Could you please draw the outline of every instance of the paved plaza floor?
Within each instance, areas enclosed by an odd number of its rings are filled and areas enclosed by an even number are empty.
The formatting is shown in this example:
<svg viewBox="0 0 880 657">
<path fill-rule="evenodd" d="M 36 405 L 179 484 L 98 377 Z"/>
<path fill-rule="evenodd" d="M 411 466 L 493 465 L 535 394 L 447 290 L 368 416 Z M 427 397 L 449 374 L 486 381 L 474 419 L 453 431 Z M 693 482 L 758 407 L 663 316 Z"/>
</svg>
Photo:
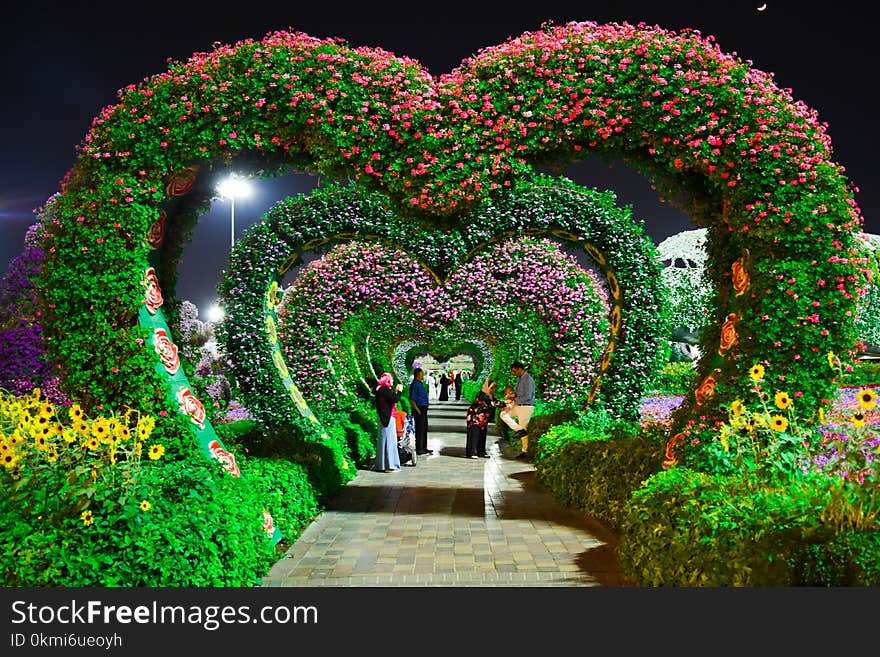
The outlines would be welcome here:
<svg viewBox="0 0 880 657">
<path fill-rule="evenodd" d="M 459 402 L 432 402 L 429 413 L 429 447 L 434 454 L 420 457 L 415 467 L 404 466 L 395 474 L 362 470 L 317 517 L 264 578 L 265 587 L 338 587 L 527 586 L 554 587 L 627 586 L 614 555 L 617 536 L 579 510 L 560 507 L 547 489 L 536 482 L 533 464 L 513 459 L 514 453 L 502 448 L 490 424 L 488 444 L 490 458 L 465 458 L 465 413 L 468 403 L 463 399 Z"/>
</svg>

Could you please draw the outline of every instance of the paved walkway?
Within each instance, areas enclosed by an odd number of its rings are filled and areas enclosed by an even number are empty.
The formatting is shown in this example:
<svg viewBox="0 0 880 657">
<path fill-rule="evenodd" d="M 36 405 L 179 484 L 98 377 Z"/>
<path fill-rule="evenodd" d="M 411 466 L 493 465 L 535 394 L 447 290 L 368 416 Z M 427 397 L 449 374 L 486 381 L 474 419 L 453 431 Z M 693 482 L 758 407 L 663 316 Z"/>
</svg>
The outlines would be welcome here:
<svg viewBox="0 0 880 657">
<path fill-rule="evenodd" d="M 500 448 L 490 424 L 488 445 L 491 458 L 467 459 L 464 455 L 465 438 L 464 417 L 468 402 L 432 402 L 429 413 L 429 446 L 434 455 L 419 457 L 418 466 L 403 466 L 399 472 L 387 473 L 362 470 L 311 524 L 264 578 L 264 586 L 305 587 L 336 586 L 340 587 L 519 586 L 627 586 L 614 556 L 615 535 L 579 511 L 560 507 L 545 488 L 535 481 L 534 465 L 513 459 L 514 454 Z"/>
</svg>

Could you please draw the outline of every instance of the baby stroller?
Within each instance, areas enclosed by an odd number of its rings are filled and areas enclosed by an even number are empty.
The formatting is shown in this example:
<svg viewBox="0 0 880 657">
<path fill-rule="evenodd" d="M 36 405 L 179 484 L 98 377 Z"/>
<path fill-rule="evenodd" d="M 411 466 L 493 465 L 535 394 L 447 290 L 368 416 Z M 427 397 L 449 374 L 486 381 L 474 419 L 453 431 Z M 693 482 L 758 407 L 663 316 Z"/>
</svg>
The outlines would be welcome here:
<svg viewBox="0 0 880 657">
<path fill-rule="evenodd" d="M 415 428 L 413 415 L 398 410 L 397 418 L 398 453 L 401 466 L 408 464 L 413 467 L 417 465 L 417 458 L 415 442 Z"/>
</svg>

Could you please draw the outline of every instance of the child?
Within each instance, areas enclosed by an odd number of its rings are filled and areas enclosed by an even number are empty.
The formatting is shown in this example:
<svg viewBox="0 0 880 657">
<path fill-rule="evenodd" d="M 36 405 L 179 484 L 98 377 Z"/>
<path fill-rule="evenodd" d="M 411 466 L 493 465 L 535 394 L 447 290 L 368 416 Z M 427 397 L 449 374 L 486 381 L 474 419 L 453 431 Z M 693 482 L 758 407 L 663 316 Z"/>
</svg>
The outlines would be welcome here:
<svg viewBox="0 0 880 657">
<path fill-rule="evenodd" d="M 487 428 L 490 416 L 496 407 L 501 406 L 504 402 L 494 399 L 495 383 L 487 380 L 466 412 L 467 438 L 465 453 L 467 458 L 489 458 L 486 449 Z"/>
</svg>

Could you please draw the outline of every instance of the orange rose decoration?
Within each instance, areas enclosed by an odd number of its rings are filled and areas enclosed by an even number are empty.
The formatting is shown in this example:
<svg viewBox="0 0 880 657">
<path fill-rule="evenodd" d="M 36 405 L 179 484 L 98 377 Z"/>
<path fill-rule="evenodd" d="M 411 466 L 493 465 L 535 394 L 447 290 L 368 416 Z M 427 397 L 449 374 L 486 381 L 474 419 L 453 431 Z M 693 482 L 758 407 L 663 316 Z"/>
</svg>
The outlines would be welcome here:
<svg viewBox="0 0 880 657">
<path fill-rule="evenodd" d="M 685 442 L 685 437 L 684 433 L 678 433 L 671 438 L 668 442 L 665 450 L 663 462 L 663 468 L 667 469 L 677 464 L 677 459 L 675 455 L 675 448 Z"/>
<path fill-rule="evenodd" d="M 741 257 L 733 263 L 732 267 L 734 292 L 736 296 L 740 296 L 746 291 L 750 284 L 750 278 L 744 266 L 744 257 Z"/>
<path fill-rule="evenodd" d="M 706 378 L 695 391 L 696 403 L 697 406 L 703 405 L 708 399 L 714 395 L 716 382 L 715 375 L 720 371 L 716 369 L 711 373 Z"/>
<path fill-rule="evenodd" d="M 735 326 L 737 319 L 736 313 L 730 313 L 728 318 L 722 326 L 721 330 L 720 345 L 718 353 L 721 355 L 728 350 L 738 342 Z"/>
</svg>

